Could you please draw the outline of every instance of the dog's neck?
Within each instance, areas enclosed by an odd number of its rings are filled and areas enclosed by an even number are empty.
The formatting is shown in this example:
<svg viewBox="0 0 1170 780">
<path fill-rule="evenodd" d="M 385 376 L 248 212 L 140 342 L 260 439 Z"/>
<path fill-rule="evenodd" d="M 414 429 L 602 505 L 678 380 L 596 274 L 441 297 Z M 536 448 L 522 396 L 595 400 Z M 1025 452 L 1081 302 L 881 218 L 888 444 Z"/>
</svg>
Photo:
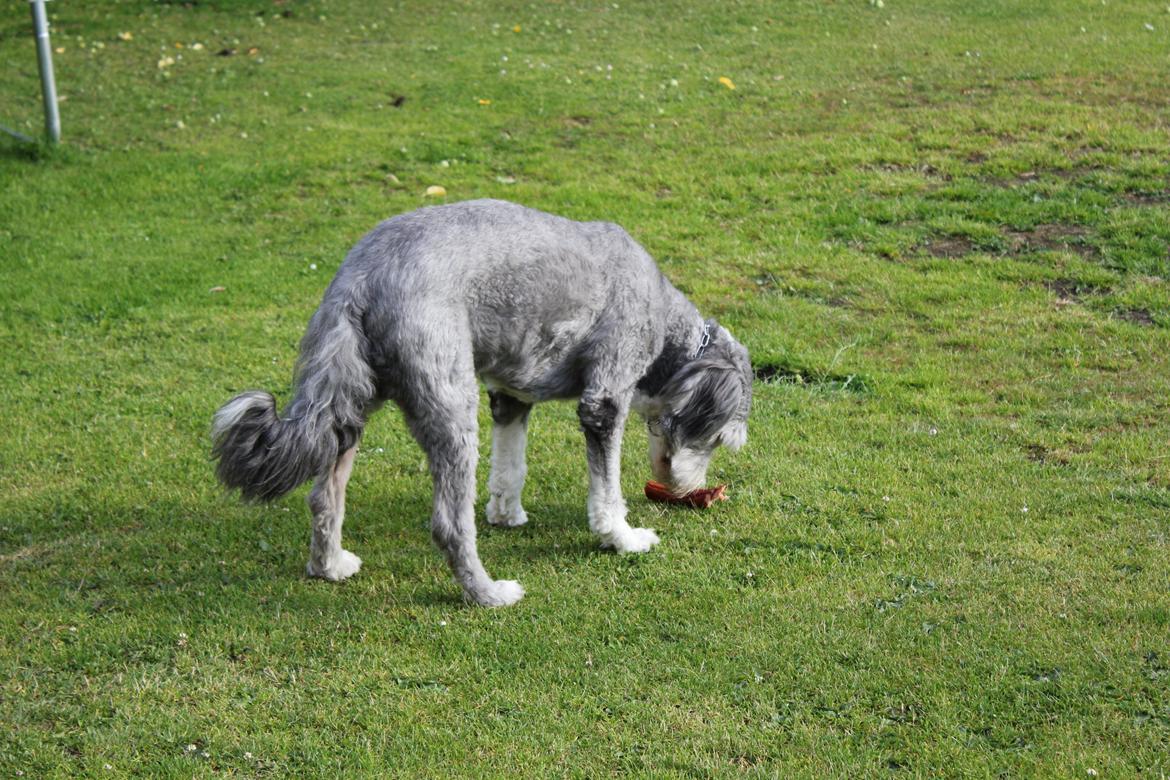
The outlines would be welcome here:
<svg viewBox="0 0 1170 780">
<path fill-rule="evenodd" d="M 667 325 L 662 350 L 636 385 L 637 396 L 634 404 L 644 415 L 651 414 L 657 398 L 669 380 L 683 365 L 701 356 L 714 334 L 714 321 L 705 321 L 695 310 Z"/>
</svg>

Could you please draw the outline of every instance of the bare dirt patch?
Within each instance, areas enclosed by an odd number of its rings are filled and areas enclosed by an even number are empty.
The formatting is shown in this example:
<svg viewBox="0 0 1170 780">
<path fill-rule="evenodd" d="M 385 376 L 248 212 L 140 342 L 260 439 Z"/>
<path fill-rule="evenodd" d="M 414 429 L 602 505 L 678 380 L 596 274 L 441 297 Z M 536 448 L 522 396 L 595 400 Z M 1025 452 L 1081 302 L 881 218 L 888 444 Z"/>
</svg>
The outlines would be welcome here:
<svg viewBox="0 0 1170 780">
<path fill-rule="evenodd" d="M 1047 168 L 1024 171 L 1009 177 L 993 176 L 982 177 L 981 181 L 992 186 L 1003 189 L 1015 189 L 1019 187 L 1030 185 L 1048 178 L 1056 178 L 1066 182 L 1074 182 L 1088 177 L 1101 170 L 1098 166 L 1090 165 L 1073 165 L 1066 168 Z"/>
<path fill-rule="evenodd" d="M 1027 230 L 1004 229 L 1003 234 L 1008 243 L 1007 254 L 1021 254 L 1044 251 L 1070 251 L 1087 258 L 1096 257 L 1097 251 L 1092 245 L 1087 243 L 1091 233 L 1088 229 L 1078 225 L 1055 223 L 1038 225 Z"/>
<path fill-rule="evenodd" d="M 1043 286 L 1057 296 L 1058 300 L 1068 303 L 1081 302 L 1088 296 L 1103 294 L 1109 291 L 1105 286 L 1081 282 L 1073 279 L 1061 278 L 1043 282 Z"/>
<path fill-rule="evenodd" d="M 1131 204 L 1142 206 L 1148 206 L 1165 205 L 1170 203 L 1170 188 L 1152 191 L 1134 191 L 1126 192 L 1123 197 L 1125 201 Z"/>
<path fill-rule="evenodd" d="M 1024 447 L 1025 455 L 1032 462 L 1050 465 L 1065 466 L 1069 465 L 1074 454 L 1072 450 L 1062 448 L 1052 449 L 1037 443 L 1030 443 Z"/>
<path fill-rule="evenodd" d="M 892 163 L 882 163 L 871 167 L 871 169 L 886 173 L 903 174 L 917 174 L 925 177 L 948 182 L 953 180 L 952 175 L 942 171 L 930 164 Z"/>
<path fill-rule="evenodd" d="M 1130 308 L 1115 310 L 1114 315 L 1119 319 L 1139 325 L 1147 327 L 1152 327 L 1157 324 L 1152 314 L 1148 309 L 1142 308 Z"/>
<path fill-rule="evenodd" d="M 561 118 L 561 129 L 555 142 L 559 148 L 575 148 L 581 140 L 589 135 L 588 129 L 593 124 L 593 120 L 588 116 L 584 115 L 572 115 Z"/>
<path fill-rule="evenodd" d="M 952 259 L 962 257 L 971 254 L 976 248 L 971 239 L 963 236 L 941 236 L 930 238 L 923 246 L 926 252 L 935 257 Z"/>
</svg>

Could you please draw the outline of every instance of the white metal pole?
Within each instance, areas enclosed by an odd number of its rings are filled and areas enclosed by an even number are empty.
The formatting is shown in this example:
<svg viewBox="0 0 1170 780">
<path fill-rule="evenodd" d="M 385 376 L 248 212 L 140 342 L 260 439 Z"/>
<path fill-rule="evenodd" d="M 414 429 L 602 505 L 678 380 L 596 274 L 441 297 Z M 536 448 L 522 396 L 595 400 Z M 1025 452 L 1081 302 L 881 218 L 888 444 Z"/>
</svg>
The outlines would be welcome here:
<svg viewBox="0 0 1170 780">
<path fill-rule="evenodd" d="M 31 0 L 32 12 L 36 38 L 38 61 L 42 86 L 46 131 L 51 142 L 55 144 L 60 141 L 60 122 L 48 27 L 48 23 L 44 0 Z"/>
</svg>

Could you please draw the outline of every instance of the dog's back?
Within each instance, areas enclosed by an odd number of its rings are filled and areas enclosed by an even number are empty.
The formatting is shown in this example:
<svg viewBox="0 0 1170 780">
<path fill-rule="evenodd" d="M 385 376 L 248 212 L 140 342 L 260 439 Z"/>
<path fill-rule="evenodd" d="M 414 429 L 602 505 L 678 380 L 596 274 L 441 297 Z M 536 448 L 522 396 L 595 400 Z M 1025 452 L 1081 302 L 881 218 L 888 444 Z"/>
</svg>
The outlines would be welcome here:
<svg viewBox="0 0 1170 780">
<path fill-rule="evenodd" d="M 502 201 L 479 200 L 417 210 L 381 223 L 352 249 L 321 307 L 358 304 L 374 374 L 392 380 L 417 328 L 465 330 L 470 343 L 476 372 L 488 382 L 537 400 L 578 395 L 582 380 L 575 368 L 616 327 L 626 328 L 664 316 L 664 309 L 681 297 L 659 272 L 651 257 L 619 226 L 601 222 L 577 222 Z M 627 357 L 647 362 L 657 350 L 654 328 L 647 327 L 643 353 Z"/>
</svg>

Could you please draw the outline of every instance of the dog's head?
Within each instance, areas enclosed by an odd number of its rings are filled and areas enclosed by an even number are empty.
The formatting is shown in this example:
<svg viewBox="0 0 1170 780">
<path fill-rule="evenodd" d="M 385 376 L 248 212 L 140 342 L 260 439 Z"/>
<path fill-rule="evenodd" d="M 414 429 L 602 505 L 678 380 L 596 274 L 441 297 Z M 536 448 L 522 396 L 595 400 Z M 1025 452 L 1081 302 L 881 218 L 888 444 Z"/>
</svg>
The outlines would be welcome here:
<svg viewBox="0 0 1170 780">
<path fill-rule="evenodd" d="M 747 350 L 722 327 L 710 321 L 710 340 L 699 355 L 686 362 L 672 375 L 656 399 L 657 412 L 648 418 L 651 469 L 656 479 L 665 484 L 677 495 L 683 495 L 705 484 L 708 465 L 716 447 L 722 445 L 737 451 L 747 440 L 747 419 L 751 403 L 752 371 Z"/>
</svg>

